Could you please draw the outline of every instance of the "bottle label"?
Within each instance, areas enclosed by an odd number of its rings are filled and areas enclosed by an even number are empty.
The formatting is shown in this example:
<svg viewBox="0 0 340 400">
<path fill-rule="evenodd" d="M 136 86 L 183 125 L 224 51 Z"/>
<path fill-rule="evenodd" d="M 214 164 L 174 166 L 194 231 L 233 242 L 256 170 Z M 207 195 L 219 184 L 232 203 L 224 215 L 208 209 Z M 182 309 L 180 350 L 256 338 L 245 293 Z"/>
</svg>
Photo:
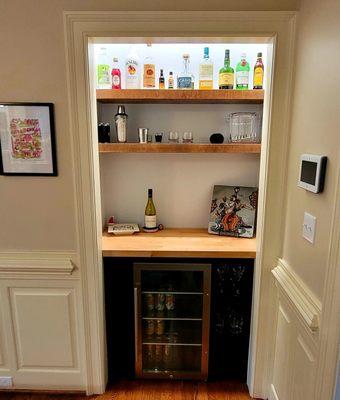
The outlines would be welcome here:
<svg viewBox="0 0 340 400">
<path fill-rule="evenodd" d="M 249 72 L 247 71 L 238 71 L 236 74 L 236 81 L 237 85 L 247 85 L 248 87 L 249 81 Z"/>
<path fill-rule="evenodd" d="M 234 82 L 234 74 L 230 72 L 224 72 L 219 74 L 219 86 L 233 86 Z"/>
<path fill-rule="evenodd" d="M 156 215 L 152 216 L 149 216 L 145 215 L 145 227 L 148 228 L 156 228 L 157 224 L 157 219 Z"/>
<path fill-rule="evenodd" d="M 212 80 L 213 78 L 213 65 L 211 64 L 200 64 L 199 73 L 200 79 L 205 80 Z"/>
<path fill-rule="evenodd" d="M 109 65 L 101 64 L 97 66 L 97 74 L 98 84 L 110 84 L 110 69 Z"/>
<path fill-rule="evenodd" d="M 178 85 L 177 83 L 178 89 L 191 89 L 192 87 L 192 78 L 190 77 L 178 77 Z"/>
<path fill-rule="evenodd" d="M 202 78 L 199 82 L 199 89 L 202 90 L 209 90 L 213 89 L 213 80 L 202 80 Z"/>
<path fill-rule="evenodd" d="M 133 60 L 128 60 L 126 63 L 126 88 L 129 89 L 134 89 L 139 88 L 140 82 L 139 65 L 137 61 Z"/>
<path fill-rule="evenodd" d="M 113 75 L 112 78 L 112 86 L 116 87 L 120 87 L 120 76 L 118 75 Z"/>
<path fill-rule="evenodd" d="M 256 67 L 254 71 L 254 80 L 253 85 L 256 86 L 261 86 L 262 88 L 263 82 L 263 69 L 260 67 Z"/>
<path fill-rule="evenodd" d="M 155 65 L 153 64 L 144 64 L 143 87 L 150 87 L 154 88 L 155 86 Z"/>
</svg>

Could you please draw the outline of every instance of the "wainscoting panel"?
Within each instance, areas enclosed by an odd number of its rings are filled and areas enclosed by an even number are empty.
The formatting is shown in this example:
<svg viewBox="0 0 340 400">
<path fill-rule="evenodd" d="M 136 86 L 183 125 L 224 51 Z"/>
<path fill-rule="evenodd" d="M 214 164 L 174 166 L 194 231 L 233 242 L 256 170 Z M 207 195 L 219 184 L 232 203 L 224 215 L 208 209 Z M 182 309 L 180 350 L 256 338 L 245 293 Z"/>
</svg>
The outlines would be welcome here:
<svg viewBox="0 0 340 400">
<path fill-rule="evenodd" d="M 0 258 L 0 376 L 11 376 L 13 381 L 12 389 L 71 390 L 86 390 L 85 380 L 82 309 L 81 292 L 81 284 L 78 276 L 72 272 L 76 269 L 71 259 L 61 255 L 34 255 L 23 257 L 22 264 L 19 257 Z M 3 347 L 8 353 L 7 370 L 2 369 L 1 362 L 4 358 Z M 2 346 L 1 339 L 5 342 L 6 346 Z"/>
<path fill-rule="evenodd" d="M 314 397 L 316 365 L 316 359 L 319 343 L 318 331 L 321 312 L 321 303 L 313 295 L 287 264 L 283 260 L 279 260 L 278 266 L 273 271 L 277 292 L 277 317 L 275 350 L 272 381 L 270 388 L 269 400 L 321 400 Z"/>
</svg>

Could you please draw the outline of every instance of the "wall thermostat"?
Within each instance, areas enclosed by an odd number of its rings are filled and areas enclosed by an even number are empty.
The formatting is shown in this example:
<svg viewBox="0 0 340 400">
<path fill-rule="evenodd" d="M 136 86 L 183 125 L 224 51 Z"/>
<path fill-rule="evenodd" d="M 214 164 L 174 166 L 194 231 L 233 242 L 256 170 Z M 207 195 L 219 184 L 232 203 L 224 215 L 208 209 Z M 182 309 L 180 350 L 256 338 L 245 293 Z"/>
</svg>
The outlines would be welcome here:
<svg viewBox="0 0 340 400">
<path fill-rule="evenodd" d="M 300 158 L 300 171 L 299 175 L 298 186 L 314 193 L 318 193 L 323 191 L 324 185 L 325 176 L 327 160 L 326 156 L 306 154 L 302 154 Z"/>
</svg>

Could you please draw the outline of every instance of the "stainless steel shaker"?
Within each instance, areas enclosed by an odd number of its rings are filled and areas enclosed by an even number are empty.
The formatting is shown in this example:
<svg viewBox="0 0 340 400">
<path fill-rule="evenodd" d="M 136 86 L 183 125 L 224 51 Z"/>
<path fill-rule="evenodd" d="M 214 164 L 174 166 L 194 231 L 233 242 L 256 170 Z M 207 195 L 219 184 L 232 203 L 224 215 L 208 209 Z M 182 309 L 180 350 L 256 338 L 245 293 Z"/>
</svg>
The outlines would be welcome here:
<svg viewBox="0 0 340 400">
<path fill-rule="evenodd" d="M 117 140 L 119 143 L 123 143 L 127 141 L 127 120 L 128 116 L 125 112 L 125 108 L 123 105 L 119 105 L 118 108 L 117 112 L 115 115 L 115 124 L 116 128 Z"/>
</svg>

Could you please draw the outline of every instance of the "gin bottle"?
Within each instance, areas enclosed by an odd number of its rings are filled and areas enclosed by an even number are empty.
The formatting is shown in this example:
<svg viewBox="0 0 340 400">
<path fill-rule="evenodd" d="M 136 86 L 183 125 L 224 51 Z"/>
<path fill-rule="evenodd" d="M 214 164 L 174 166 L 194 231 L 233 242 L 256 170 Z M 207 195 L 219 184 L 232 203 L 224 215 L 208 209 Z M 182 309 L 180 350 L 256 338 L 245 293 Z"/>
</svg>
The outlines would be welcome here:
<svg viewBox="0 0 340 400">
<path fill-rule="evenodd" d="M 180 89 L 193 89 L 194 83 L 194 79 L 193 75 L 189 72 L 189 68 L 190 58 L 189 54 L 183 54 L 183 58 L 184 68 L 183 72 L 178 75 L 177 80 L 177 88 Z"/>
<path fill-rule="evenodd" d="M 242 53 L 241 57 L 241 61 L 237 64 L 236 71 L 236 89 L 248 89 L 249 85 L 249 76 L 250 68 L 249 64 L 246 60 L 246 54 Z"/>
</svg>

